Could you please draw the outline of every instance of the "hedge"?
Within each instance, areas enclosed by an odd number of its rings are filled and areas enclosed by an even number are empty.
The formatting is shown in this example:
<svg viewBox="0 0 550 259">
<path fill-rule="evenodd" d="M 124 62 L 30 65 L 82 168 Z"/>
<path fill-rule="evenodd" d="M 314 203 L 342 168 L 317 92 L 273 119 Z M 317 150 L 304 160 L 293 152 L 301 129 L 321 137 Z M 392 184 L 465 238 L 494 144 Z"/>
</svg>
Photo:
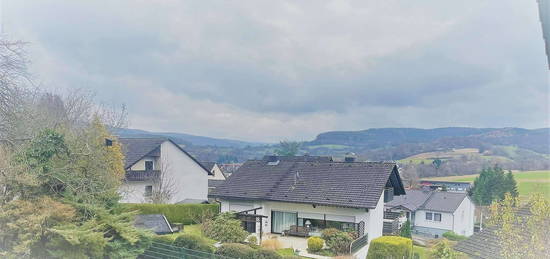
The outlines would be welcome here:
<svg viewBox="0 0 550 259">
<path fill-rule="evenodd" d="M 193 250 L 200 251 L 208 253 L 213 253 L 215 249 L 206 240 L 206 239 L 199 236 L 188 234 L 182 234 L 175 239 L 172 244 L 174 246 L 181 247 Z"/>
<path fill-rule="evenodd" d="M 204 215 L 210 215 L 214 216 L 218 214 L 219 210 L 219 204 L 146 204 L 124 203 L 120 205 L 120 211 L 132 211 L 137 210 L 141 214 L 164 214 L 170 223 L 181 223 L 187 225 L 196 223 Z"/>
<path fill-rule="evenodd" d="M 254 255 L 256 250 L 246 245 L 237 243 L 226 243 L 219 247 L 216 252 L 217 255 L 238 259 L 255 259 Z"/>
<path fill-rule="evenodd" d="M 468 237 L 457 234 L 452 231 L 448 231 L 448 232 L 443 233 L 443 237 L 444 237 L 452 241 L 461 241 L 467 239 L 467 238 Z"/>
<path fill-rule="evenodd" d="M 368 252 L 367 259 L 398 258 L 409 258 L 412 253 L 412 240 L 407 238 L 396 236 L 382 236 L 371 241 L 371 243 Z"/>
</svg>

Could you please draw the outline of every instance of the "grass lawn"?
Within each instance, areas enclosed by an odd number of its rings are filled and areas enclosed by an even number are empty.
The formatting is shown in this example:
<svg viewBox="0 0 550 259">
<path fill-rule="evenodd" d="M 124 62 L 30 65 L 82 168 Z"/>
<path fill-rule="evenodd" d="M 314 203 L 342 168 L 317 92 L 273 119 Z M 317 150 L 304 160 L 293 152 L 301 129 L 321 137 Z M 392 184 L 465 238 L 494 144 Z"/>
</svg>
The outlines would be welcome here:
<svg viewBox="0 0 550 259">
<path fill-rule="evenodd" d="M 532 193 L 538 192 L 543 193 L 546 198 L 550 199 L 550 171 L 517 171 L 513 173 L 514 177 L 518 184 L 518 190 L 521 196 L 527 196 Z M 473 175 L 453 176 L 430 178 L 426 178 L 429 180 L 454 181 L 463 182 L 473 182 L 478 175 L 479 174 Z"/>
<path fill-rule="evenodd" d="M 428 248 L 414 245 L 413 248 L 413 253 L 415 253 L 419 254 L 419 258 L 422 259 L 427 259 L 429 256 L 429 250 Z"/>
</svg>

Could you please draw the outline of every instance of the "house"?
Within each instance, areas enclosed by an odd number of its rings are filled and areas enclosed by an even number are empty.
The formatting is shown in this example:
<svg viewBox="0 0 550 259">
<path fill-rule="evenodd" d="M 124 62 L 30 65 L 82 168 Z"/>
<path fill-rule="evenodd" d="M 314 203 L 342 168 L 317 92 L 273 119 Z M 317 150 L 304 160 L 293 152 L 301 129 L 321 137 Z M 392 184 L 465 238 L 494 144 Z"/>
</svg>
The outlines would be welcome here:
<svg viewBox="0 0 550 259">
<path fill-rule="evenodd" d="M 385 204 L 386 212 L 386 222 L 389 220 L 396 220 L 401 223 L 407 220 L 411 221 L 412 232 L 416 234 L 420 234 L 437 238 L 447 231 L 452 231 L 459 235 L 470 236 L 473 234 L 475 205 L 465 193 L 437 191 L 426 188 L 419 190 L 408 190 L 406 195 L 400 196 Z"/>
<path fill-rule="evenodd" d="M 267 156 L 262 159 L 247 161 L 210 195 L 220 203 L 222 212 L 230 211 L 237 212 L 243 221 L 243 225 L 249 232 L 258 234 L 261 240 L 263 234 L 282 234 L 304 236 L 318 236 L 324 228 L 334 227 L 343 230 L 355 232 L 357 238 L 354 242 L 351 249 L 354 255 L 365 258 L 371 240 L 382 235 L 383 207 L 385 201 L 392 199 L 394 195 L 403 195 L 405 192 L 395 163 L 383 162 L 357 162 L 348 159 L 344 162 L 335 162 L 329 157 L 302 156 L 290 157 Z"/>
<path fill-rule="evenodd" d="M 472 186 L 472 184 L 467 182 L 461 182 L 443 181 L 421 180 L 420 183 L 421 186 L 425 186 L 435 190 L 437 189 L 446 191 L 451 192 L 460 192 L 467 193 L 470 189 Z"/>
<path fill-rule="evenodd" d="M 125 180 L 121 187 L 120 192 L 122 197 L 121 202 L 130 203 L 144 203 L 151 202 L 155 197 L 157 202 L 170 203 L 199 203 L 207 200 L 208 186 L 208 178 L 212 173 L 201 164 L 181 147 L 171 140 L 167 138 L 119 138 L 125 157 L 125 164 L 124 166 L 126 171 Z"/>
<path fill-rule="evenodd" d="M 214 189 L 223 183 L 226 179 L 226 177 L 219 166 L 216 162 L 200 162 L 203 166 L 204 167 L 209 170 L 211 174 L 208 177 L 208 183 L 209 193 Z"/>
</svg>

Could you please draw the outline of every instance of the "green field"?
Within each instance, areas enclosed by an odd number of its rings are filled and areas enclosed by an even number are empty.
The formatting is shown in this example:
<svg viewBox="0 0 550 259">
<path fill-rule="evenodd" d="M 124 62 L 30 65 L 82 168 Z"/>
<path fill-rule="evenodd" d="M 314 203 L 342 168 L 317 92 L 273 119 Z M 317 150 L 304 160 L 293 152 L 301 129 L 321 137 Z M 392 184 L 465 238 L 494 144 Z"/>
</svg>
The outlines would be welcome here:
<svg viewBox="0 0 550 259">
<path fill-rule="evenodd" d="M 518 171 L 513 173 L 514 177 L 518 184 L 518 190 L 521 196 L 527 196 L 532 193 L 539 192 L 544 194 L 546 198 L 550 198 L 550 171 Z M 478 175 L 479 174 L 473 175 L 453 176 L 430 178 L 426 178 L 426 180 L 455 181 L 462 182 L 473 182 Z"/>
</svg>

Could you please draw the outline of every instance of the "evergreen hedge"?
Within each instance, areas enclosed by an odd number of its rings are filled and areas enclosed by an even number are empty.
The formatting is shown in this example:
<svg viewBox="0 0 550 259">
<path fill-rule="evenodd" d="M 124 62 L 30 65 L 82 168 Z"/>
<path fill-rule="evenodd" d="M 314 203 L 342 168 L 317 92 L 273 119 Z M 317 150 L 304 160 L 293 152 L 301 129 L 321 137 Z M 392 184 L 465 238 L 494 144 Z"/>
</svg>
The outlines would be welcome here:
<svg viewBox="0 0 550 259">
<path fill-rule="evenodd" d="M 396 236 L 382 236 L 371 241 L 371 243 L 368 252 L 367 259 L 398 258 L 410 258 L 412 251 L 412 240 L 407 238 Z"/>
<path fill-rule="evenodd" d="M 181 223 L 186 225 L 195 224 L 200 220 L 203 215 L 210 215 L 214 216 L 218 214 L 219 210 L 219 204 L 145 204 L 125 203 L 120 205 L 119 211 L 132 211 L 137 210 L 141 214 L 164 214 L 170 223 Z"/>
</svg>

